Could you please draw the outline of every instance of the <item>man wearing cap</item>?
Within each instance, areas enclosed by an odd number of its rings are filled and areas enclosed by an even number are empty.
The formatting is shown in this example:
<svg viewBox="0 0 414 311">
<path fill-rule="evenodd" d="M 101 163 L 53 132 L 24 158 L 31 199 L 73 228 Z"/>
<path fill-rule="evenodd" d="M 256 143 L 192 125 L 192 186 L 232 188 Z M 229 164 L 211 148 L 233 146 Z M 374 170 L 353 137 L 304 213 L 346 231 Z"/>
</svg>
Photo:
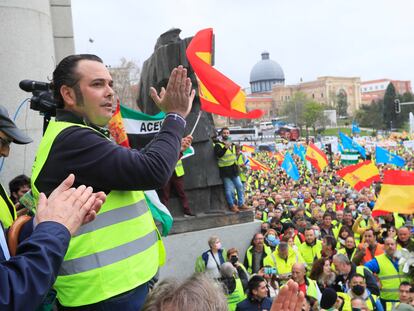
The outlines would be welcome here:
<svg viewBox="0 0 414 311">
<path fill-rule="evenodd" d="M 13 142 L 17 144 L 27 144 L 33 141 L 27 136 L 21 131 L 17 128 L 13 121 L 10 119 L 7 111 L 5 107 L 0 106 L 0 157 L 8 157 L 10 149 L 10 144 Z M 4 228 L 8 228 L 17 217 L 16 212 L 15 206 L 14 206 L 2 185 L 0 185 L 0 220 L 4 227 Z"/>
<path fill-rule="evenodd" d="M 16 213 L 13 205 L 1 186 L 0 210 L 0 310 L 34 310 L 39 305 L 54 282 L 61 263 L 68 247 L 71 235 L 78 229 L 81 224 L 93 220 L 106 196 L 102 193 L 94 195 L 90 187 L 81 186 L 75 191 L 71 187 L 74 181 L 74 176 L 70 175 L 47 199 L 42 193 L 39 200 L 36 216 L 33 223 L 27 215 L 16 220 Z M 8 157 L 11 143 L 26 144 L 33 141 L 19 130 L 9 117 L 6 109 L 0 105 L 0 157 Z M 3 230 L 10 227 L 8 238 L 8 244 Z M 16 251 L 18 234 L 21 241 Z"/>
</svg>

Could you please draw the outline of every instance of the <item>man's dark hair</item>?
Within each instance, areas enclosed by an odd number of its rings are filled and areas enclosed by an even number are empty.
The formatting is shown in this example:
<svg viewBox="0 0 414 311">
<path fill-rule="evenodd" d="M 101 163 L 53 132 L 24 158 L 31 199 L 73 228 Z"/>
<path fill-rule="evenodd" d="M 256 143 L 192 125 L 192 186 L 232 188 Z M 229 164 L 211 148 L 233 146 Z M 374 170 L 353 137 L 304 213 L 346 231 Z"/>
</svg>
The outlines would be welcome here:
<svg viewBox="0 0 414 311">
<path fill-rule="evenodd" d="M 257 289 L 260 285 L 260 283 L 265 282 L 265 279 L 261 276 L 257 275 L 253 275 L 248 282 L 248 287 L 247 285 L 248 293 L 249 297 L 252 297 L 252 291 Z"/>
<path fill-rule="evenodd" d="M 78 83 L 81 77 L 76 73 L 76 68 L 79 61 L 84 60 L 89 60 L 98 62 L 103 63 L 102 59 L 95 55 L 91 54 L 78 54 L 76 55 L 71 55 L 66 57 L 58 64 L 53 73 L 53 79 L 51 83 L 51 87 L 53 91 L 54 98 L 58 108 L 64 108 L 64 102 L 60 92 L 61 87 L 64 85 L 74 88 L 77 100 L 82 101 L 82 95 L 80 91 Z"/>
<path fill-rule="evenodd" d="M 335 238 L 335 237 L 328 235 L 327 235 L 323 238 L 325 239 L 326 245 L 330 246 L 333 251 L 336 247 L 337 242 Z"/>
<path fill-rule="evenodd" d="M 323 216 L 323 219 L 327 218 L 325 217 L 330 217 L 332 220 L 333 216 L 332 213 L 328 211 L 326 211 Z"/>
<path fill-rule="evenodd" d="M 365 276 L 359 273 L 355 273 L 350 279 L 351 280 L 356 277 L 363 278 L 361 279 L 365 280 Z"/>
<path fill-rule="evenodd" d="M 223 127 L 220 132 L 220 136 L 222 134 L 224 130 L 229 130 L 229 128 L 227 127 Z"/>
<path fill-rule="evenodd" d="M 9 183 L 10 194 L 11 194 L 18 191 L 21 187 L 27 185 L 30 187 L 30 184 L 31 182 L 29 177 L 23 174 L 21 175 L 19 175 L 12 179 Z"/>
<path fill-rule="evenodd" d="M 402 286 L 410 286 L 412 288 L 411 284 L 407 281 L 402 281 L 399 286 L 399 288 Z"/>
</svg>

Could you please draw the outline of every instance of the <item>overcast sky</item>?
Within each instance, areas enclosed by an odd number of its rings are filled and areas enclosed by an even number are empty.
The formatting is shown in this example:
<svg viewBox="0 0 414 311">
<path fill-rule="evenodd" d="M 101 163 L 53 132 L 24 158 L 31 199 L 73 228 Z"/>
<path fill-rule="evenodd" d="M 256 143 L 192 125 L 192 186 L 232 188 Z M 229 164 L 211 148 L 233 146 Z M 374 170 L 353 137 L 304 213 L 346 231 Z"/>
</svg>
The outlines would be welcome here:
<svg viewBox="0 0 414 311">
<path fill-rule="evenodd" d="M 280 64 L 284 71 L 286 83 L 291 84 L 298 83 L 301 77 L 305 81 L 313 80 L 320 76 L 359 76 L 363 80 L 386 78 L 414 81 L 414 1 L 410 0 L 221 0 L 143 0 L 72 0 L 72 10 L 76 52 L 81 53 L 87 52 L 96 54 L 103 58 L 105 63 L 116 67 L 121 57 L 134 60 L 140 65 L 151 55 L 155 43 L 160 34 L 173 27 L 182 29 L 181 38 L 192 36 L 199 30 L 210 27 L 214 28 L 216 53 L 215 58 L 215 67 L 244 88 L 249 86 L 249 77 L 251 69 L 261 58 L 261 52 L 265 50 L 270 53 L 270 58 Z M 89 43 L 89 38 L 94 39 L 93 43 Z"/>
</svg>

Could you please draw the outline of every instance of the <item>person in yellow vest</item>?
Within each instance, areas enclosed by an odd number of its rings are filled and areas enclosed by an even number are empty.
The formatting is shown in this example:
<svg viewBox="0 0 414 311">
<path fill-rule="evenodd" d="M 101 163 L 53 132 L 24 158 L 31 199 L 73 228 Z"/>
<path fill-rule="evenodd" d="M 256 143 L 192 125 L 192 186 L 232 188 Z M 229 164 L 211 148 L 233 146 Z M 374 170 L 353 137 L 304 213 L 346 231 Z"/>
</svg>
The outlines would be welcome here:
<svg viewBox="0 0 414 311">
<path fill-rule="evenodd" d="M 319 301 L 321 298 L 321 293 L 316 281 L 315 281 L 311 279 L 306 276 L 306 269 L 304 264 L 302 263 L 295 263 L 292 267 L 292 279 L 299 284 L 299 291 L 303 292 L 304 295 L 313 297 Z"/>
<path fill-rule="evenodd" d="M 412 238 L 411 237 L 411 233 L 409 228 L 404 226 L 398 229 L 397 236 L 397 248 L 399 249 L 404 248 L 410 251 L 414 251 L 414 239 Z"/>
<path fill-rule="evenodd" d="M 14 122 L 10 119 L 6 108 L 0 105 L 0 157 L 4 158 L 8 157 L 10 149 L 10 144 L 14 143 L 22 145 L 27 144 L 32 142 L 32 139 L 26 135 L 20 130 L 16 126 Z M 3 186 L 0 183 L 0 220 L 3 225 L 5 229 L 9 228 L 17 216 L 15 206 L 11 200 Z"/>
<path fill-rule="evenodd" d="M 168 206 L 169 197 L 170 197 L 171 188 L 174 188 L 177 194 L 181 201 L 183 208 L 184 213 L 184 217 L 194 217 L 195 215 L 189 207 L 188 199 L 184 189 L 184 175 L 185 173 L 182 161 L 180 158 L 177 163 L 174 171 L 171 177 L 166 185 L 162 189 L 160 192 L 161 193 L 160 200 L 164 205 Z M 190 134 L 182 139 L 181 144 L 181 153 L 191 146 L 192 140 L 193 138 Z"/>
<path fill-rule="evenodd" d="M 312 227 L 307 227 L 304 233 L 305 235 L 305 240 L 299 247 L 299 251 L 301 254 L 307 266 L 309 267 L 313 266 L 312 265 L 316 258 L 317 259 L 321 257 L 322 246 L 322 242 L 316 238 L 314 230 Z"/>
<path fill-rule="evenodd" d="M 399 298 L 398 291 L 401 282 L 405 281 L 409 281 L 408 276 L 403 273 L 399 264 L 399 259 L 396 257 L 397 245 L 396 241 L 392 238 L 386 238 L 384 242 L 384 254 L 377 256 L 370 261 L 366 263 L 365 262 L 365 266 L 376 275 L 380 281 L 381 285 L 381 290 L 380 295 L 381 301 L 384 307 L 386 307 L 386 304 L 390 302 L 398 302 Z"/>
<path fill-rule="evenodd" d="M 244 204 L 244 192 L 243 185 L 240 179 L 236 155 L 236 146 L 231 141 L 229 128 L 225 127 L 221 129 L 221 136 L 222 140 L 218 142 L 214 145 L 214 151 L 218 161 L 219 172 L 223 182 L 226 201 L 229 209 L 233 212 L 238 212 L 241 210 L 246 210 L 250 209 Z M 235 188 L 237 193 L 237 200 L 235 200 L 234 192 Z"/>
<path fill-rule="evenodd" d="M 239 173 L 240 179 L 243 185 L 244 186 L 245 186 L 247 179 L 247 174 L 246 176 L 248 169 L 248 165 L 246 156 L 243 153 L 240 145 L 236 145 L 236 150 L 237 164 L 239 167 Z"/>
<path fill-rule="evenodd" d="M 277 249 L 266 257 L 263 262 L 264 266 L 268 266 L 276 268 L 279 279 L 283 285 L 286 281 L 290 279 L 293 264 L 298 263 L 305 263 L 302 257 L 299 253 L 295 253 L 293 249 L 290 248 L 286 242 L 282 241 L 278 246 Z"/>
<path fill-rule="evenodd" d="M 67 310 L 71 308 L 94 310 L 140 310 L 148 293 L 148 284 L 165 262 L 165 250 L 154 220 L 145 200 L 143 190 L 159 188 L 167 183 L 177 164 L 186 123 L 185 119 L 191 108 L 194 95 L 186 69 L 181 66 L 173 69 L 166 88 L 159 93 L 151 87 L 151 96 L 160 109 L 166 113 L 161 129 L 154 139 L 141 151 L 125 148 L 116 144 L 109 139 L 106 127 L 113 114 L 114 96 L 112 77 L 101 59 L 94 54 L 69 55 L 59 63 L 53 73 L 52 86 L 54 98 L 57 105 L 56 120 L 50 122 L 39 146 L 32 172 L 32 190 L 35 197 L 41 192 L 49 194 L 59 181 L 71 171 L 76 175 L 75 187 L 80 183 L 91 185 L 95 190 L 107 192 L 107 199 L 94 223 L 86 225 L 73 237 L 54 286 L 60 309 Z"/>
<path fill-rule="evenodd" d="M 270 247 L 264 244 L 264 237 L 262 233 L 256 233 L 253 237 L 250 245 L 246 252 L 244 260 L 244 266 L 250 274 L 258 272 L 264 265 L 264 259 L 272 252 Z"/>
<path fill-rule="evenodd" d="M 378 296 L 371 293 L 366 287 L 366 283 L 365 278 L 362 274 L 356 273 L 351 278 L 349 282 L 349 289 L 347 293 L 351 299 L 359 298 L 365 301 L 369 310 L 384 311 L 384 309 Z"/>
<path fill-rule="evenodd" d="M 235 311 L 237 304 L 245 299 L 246 297 L 245 291 L 240 278 L 239 277 L 236 268 L 229 262 L 224 262 L 220 267 L 221 278 L 220 281 L 224 286 L 228 305 L 230 311 Z"/>
</svg>

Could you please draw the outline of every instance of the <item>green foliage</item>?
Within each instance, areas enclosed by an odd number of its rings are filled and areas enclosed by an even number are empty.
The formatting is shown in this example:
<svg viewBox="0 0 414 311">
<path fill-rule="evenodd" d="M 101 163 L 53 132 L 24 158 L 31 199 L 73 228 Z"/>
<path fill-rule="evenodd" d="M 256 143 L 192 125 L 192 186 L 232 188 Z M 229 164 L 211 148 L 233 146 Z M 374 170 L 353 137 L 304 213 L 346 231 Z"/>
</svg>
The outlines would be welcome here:
<svg viewBox="0 0 414 311">
<path fill-rule="evenodd" d="M 384 124 L 386 129 L 390 129 L 392 125 L 392 127 L 398 127 L 399 124 L 396 123 L 397 119 L 397 116 L 395 112 L 394 100 L 397 98 L 395 88 L 392 83 L 389 83 L 389 84 L 386 90 L 383 101 L 383 116 Z"/>
<path fill-rule="evenodd" d="M 347 116 L 347 111 L 348 107 L 347 96 L 345 92 L 341 90 L 337 95 L 336 98 L 336 109 L 338 116 Z"/>
<path fill-rule="evenodd" d="M 301 130 L 305 123 L 303 117 L 304 108 L 305 104 L 309 101 L 306 96 L 306 94 L 299 92 L 295 92 L 297 93 L 294 93 L 291 99 L 283 105 L 281 110 L 283 115 L 287 116 L 287 119 L 289 123 L 293 123 L 297 125 Z"/>
<path fill-rule="evenodd" d="M 355 118 L 358 123 L 361 127 L 366 127 L 376 129 L 380 129 L 384 127 L 383 120 L 383 104 L 382 100 L 377 102 L 373 101 L 370 105 L 362 105 L 360 109 L 355 113 Z"/>
<path fill-rule="evenodd" d="M 324 106 L 319 103 L 312 101 L 305 103 L 303 114 L 303 118 L 305 125 L 307 131 L 310 126 L 314 130 L 314 135 L 316 135 L 316 129 L 318 125 L 323 125 L 325 120 L 324 113 L 323 115 L 324 107 Z"/>
</svg>

